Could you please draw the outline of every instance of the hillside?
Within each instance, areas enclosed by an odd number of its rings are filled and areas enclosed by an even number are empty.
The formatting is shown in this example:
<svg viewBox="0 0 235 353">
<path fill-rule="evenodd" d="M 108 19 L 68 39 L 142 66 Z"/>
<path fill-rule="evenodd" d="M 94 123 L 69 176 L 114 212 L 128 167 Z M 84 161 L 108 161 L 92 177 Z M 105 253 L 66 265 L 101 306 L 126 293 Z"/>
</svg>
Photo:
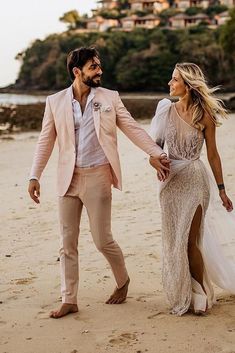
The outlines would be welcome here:
<svg viewBox="0 0 235 353">
<path fill-rule="evenodd" d="M 204 23 L 182 30 L 174 30 L 159 27 L 152 29 L 139 28 L 129 32 L 120 31 L 81 33 L 77 29 L 69 30 L 61 35 L 55 34 L 48 37 L 43 41 L 37 39 L 25 52 L 18 54 L 18 58 L 22 63 L 19 76 L 14 86 L 15 89 L 40 90 L 56 90 L 66 87 L 69 83 L 66 68 L 66 56 L 69 51 L 81 46 L 95 45 L 100 52 L 104 69 L 103 80 L 103 86 L 124 91 L 166 91 L 169 78 L 176 62 L 192 61 L 200 65 L 206 74 L 211 85 L 222 85 L 225 90 L 235 91 L 235 10 L 231 10 L 231 19 L 219 28 L 211 29 Z"/>
</svg>

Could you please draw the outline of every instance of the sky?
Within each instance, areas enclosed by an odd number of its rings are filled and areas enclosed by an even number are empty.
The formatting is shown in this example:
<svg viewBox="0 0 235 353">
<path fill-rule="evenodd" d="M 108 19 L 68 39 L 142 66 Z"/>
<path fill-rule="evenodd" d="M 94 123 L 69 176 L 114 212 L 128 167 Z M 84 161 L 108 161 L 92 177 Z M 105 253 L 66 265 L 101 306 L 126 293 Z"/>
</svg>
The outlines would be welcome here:
<svg viewBox="0 0 235 353">
<path fill-rule="evenodd" d="M 15 58 L 16 54 L 24 50 L 37 38 L 43 39 L 48 35 L 52 33 L 57 33 L 66 30 L 66 25 L 59 21 L 59 18 L 66 12 L 75 9 L 81 14 L 88 13 L 92 8 L 96 8 L 97 0 L 0 0 L 0 87 L 13 83 L 17 77 L 20 67 L 18 62 Z"/>
</svg>

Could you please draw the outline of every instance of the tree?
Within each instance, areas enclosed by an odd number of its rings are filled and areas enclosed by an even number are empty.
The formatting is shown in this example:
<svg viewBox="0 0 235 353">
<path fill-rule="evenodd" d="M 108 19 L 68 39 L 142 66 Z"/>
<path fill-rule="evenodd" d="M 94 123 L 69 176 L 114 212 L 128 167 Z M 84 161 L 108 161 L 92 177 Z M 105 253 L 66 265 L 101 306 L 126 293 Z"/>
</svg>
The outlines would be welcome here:
<svg viewBox="0 0 235 353">
<path fill-rule="evenodd" d="M 130 8 L 130 5 L 129 0 L 119 0 L 118 5 L 118 6 L 121 12 L 121 10 L 126 10 Z"/>
<path fill-rule="evenodd" d="M 234 47 L 235 39 L 235 9 L 234 9 L 230 11 L 230 19 L 221 27 L 220 38 L 220 42 L 225 52 L 231 59 L 235 60 L 234 58 L 235 52 L 235 45 Z"/>
<path fill-rule="evenodd" d="M 202 13 L 202 8 L 200 7 L 196 7 L 196 6 L 194 7 L 190 7 L 185 10 L 185 13 L 190 16 L 193 16 L 199 13 Z"/>
<path fill-rule="evenodd" d="M 79 23 L 80 18 L 79 14 L 77 10 L 71 10 L 71 11 L 64 13 L 64 15 L 59 18 L 60 21 L 65 23 L 68 24 L 68 28 L 71 29 L 75 29 L 77 26 L 78 21 Z"/>
<path fill-rule="evenodd" d="M 165 91 L 173 69 L 176 62 L 192 61 L 198 64 L 206 74 L 211 85 L 223 85 L 226 89 L 235 90 L 235 83 L 235 9 L 231 14 L 231 19 L 223 26 L 215 30 L 202 26 L 196 26 L 183 30 L 173 30 L 157 27 L 151 30 L 139 28 L 129 32 L 120 31 L 106 32 L 77 33 L 73 31 L 68 31 L 64 33 L 50 36 L 43 40 L 35 40 L 31 46 L 18 56 L 22 64 L 17 82 L 15 87 L 21 89 L 55 90 L 62 89 L 70 84 L 66 70 L 66 59 L 68 52 L 79 47 L 95 45 L 101 54 L 103 70 L 102 85 L 108 88 L 129 91 Z"/>
<path fill-rule="evenodd" d="M 160 26 L 167 26 L 169 21 L 169 18 L 174 16 L 175 15 L 179 13 L 178 9 L 174 8 L 171 7 L 171 8 L 161 11 L 159 14 L 160 20 L 161 18 Z"/>
<path fill-rule="evenodd" d="M 228 7 L 224 5 L 216 4 L 218 5 L 213 5 L 212 7 L 212 5 L 205 9 L 204 12 L 211 18 L 212 18 L 217 14 L 221 13 L 228 10 Z"/>
<path fill-rule="evenodd" d="M 120 12 L 116 9 L 112 10 L 102 10 L 98 12 L 98 15 L 106 19 L 118 19 L 125 16 L 125 15 L 120 14 Z"/>
</svg>

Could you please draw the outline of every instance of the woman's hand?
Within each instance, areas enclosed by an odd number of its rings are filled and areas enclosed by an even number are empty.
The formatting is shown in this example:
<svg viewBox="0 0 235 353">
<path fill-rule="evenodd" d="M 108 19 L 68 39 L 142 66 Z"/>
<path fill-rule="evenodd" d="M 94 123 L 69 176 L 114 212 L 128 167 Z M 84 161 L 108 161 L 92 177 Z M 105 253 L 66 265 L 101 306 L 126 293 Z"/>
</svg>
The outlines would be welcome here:
<svg viewBox="0 0 235 353">
<path fill-rule="evenodd" d="M 157 171 L 157 175 L 159 176 L 159 180 L 161 181 L 165 181 L 168 178 L 170 170 L 170 160 L 168 160 L 168 158 L 164 156 L 165 157 L 159 156 L 161 157 L 157 158 L 150 157 L 149 162 L 153 168 L 154 167 Z"/>
<path fill-rule="evenodd" d="M 231 200 L 230 200 L 226 194 L 225 190 L 223 189 L 224 190 L 220 190 L 219 194 L 222 201 L 222 205 L 225 207 L 228 212 L 231 212 L 233 209 L 233 204 Z"/>
<path fill-rule="evenodd" d="M 161 168 L 156 168 L 155 163 L 154 165 L 153 159 L 154 158 L 150 157 L 149 161 L 152 166 L 156 169 L 157 169 L 157 176 L 159 181 L 164 181 L 169 177 L 170 169 L 170 161 L 165 153 L 162 153 L 160 156 L 160 158 Z"/>
</svg>

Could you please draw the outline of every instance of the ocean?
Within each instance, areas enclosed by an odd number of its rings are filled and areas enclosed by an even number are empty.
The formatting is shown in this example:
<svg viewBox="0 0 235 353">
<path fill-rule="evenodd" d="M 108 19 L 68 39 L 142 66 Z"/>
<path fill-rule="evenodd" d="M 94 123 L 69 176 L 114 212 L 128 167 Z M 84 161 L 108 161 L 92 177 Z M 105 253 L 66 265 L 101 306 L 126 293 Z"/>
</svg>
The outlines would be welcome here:
<svg viewBox="0 0 235 353">
<path fill-rule="evenodd" d="M 25 105 L 30 104 L 40 103 L 41 102 L 45 102 L 46 98 L 46 96 L 42 95 L 37 95 L 19 94 L 14 94 L 4 93 L 0 93 L 0 105 L 14 104 L 18 105 L 19 104 Z"/>
</svg>

